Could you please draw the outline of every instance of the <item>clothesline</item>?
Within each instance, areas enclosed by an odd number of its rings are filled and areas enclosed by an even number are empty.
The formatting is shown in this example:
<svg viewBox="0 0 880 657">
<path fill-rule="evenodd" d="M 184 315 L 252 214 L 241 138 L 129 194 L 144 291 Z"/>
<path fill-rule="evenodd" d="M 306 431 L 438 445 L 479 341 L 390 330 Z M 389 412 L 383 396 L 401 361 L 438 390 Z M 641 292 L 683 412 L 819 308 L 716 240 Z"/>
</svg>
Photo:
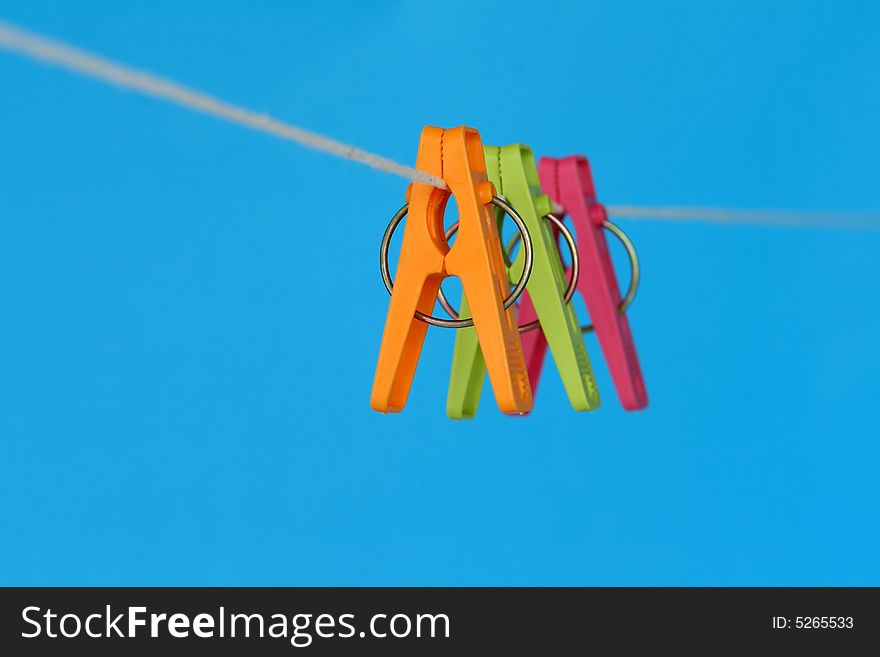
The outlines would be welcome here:
<svg viewBox="0 0 880 657">
<path fill-rule="evenodd" d="M 121 64 L 99 55 L 26 30 L 0 20 L 0 48 L 16 54 L 121 88 L 162 100 L 284 139 L 321 152 L 369 166 L 378 170 L 445 189 L 446 185 L 441 179 L 390 159 L 285 122 L 268 115 L 235 105 L 168 79 Z M 880 215 L 873 213 L 813 212 L 660 206 L 605 205 L 611 217 L 650 218 L 667 220 L 765 224 L 796 226 L 824 226 L 880 228 Z"/>
</svg>

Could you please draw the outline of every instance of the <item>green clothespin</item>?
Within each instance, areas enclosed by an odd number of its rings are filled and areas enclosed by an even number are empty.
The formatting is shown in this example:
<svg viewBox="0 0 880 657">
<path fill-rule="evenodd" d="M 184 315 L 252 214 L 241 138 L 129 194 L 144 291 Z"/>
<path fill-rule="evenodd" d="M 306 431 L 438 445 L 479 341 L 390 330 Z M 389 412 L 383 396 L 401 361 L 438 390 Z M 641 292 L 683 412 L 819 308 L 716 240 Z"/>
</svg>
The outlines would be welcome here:
<svg viewBox="0 0 880 657">
<path fill-rule="evenodd" d="M 563 298 L 567 284 L 553 232 L 544 217 L 552 208 L 550 198 L 541 192 L 534 156 L 530 148 L 522 143 L 502 147 L 484 146 L 488 176 L 500 195 L 504 196 L 517 210 L 526 224 L 533 244 L 534 264 L 526 289 L 533 305 L 572 406 L 577 411 L 593 410 L 600 405 L 599 395 L 578 319 L 573 308 Z M 454 419 L 473 418 L 478 407 L 486 368 L 475 330 L 468 328 L 457 330 L 447 402 L 447 415 Z M 522 270 L 523 251 L 509 269 L 509 275 L 517 280 Z M 464 294 L 461 301 L 460 318 L 471 317 Z M 503 221 L 503 215 L 497 215 L 499 222 Z"/>
</svg>

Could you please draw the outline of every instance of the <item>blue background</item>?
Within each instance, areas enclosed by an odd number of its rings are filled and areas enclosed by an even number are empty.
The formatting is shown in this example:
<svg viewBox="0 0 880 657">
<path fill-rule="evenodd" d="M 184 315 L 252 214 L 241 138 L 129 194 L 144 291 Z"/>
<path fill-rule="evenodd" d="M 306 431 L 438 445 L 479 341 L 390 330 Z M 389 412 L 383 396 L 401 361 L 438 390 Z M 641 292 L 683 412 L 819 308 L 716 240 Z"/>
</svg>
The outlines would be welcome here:
<svg viewBox="0 0 880 657">
<path fill-rule="evenodd" d="M 880 425 L 877 418 L 880 231 L 733 226 L 646 220 L 621 221 L 639 246 L 645 277 L 631 317 L 652 401 L 645 413 L 627 414 L 620 409 L 594 336 L 588 338 L 605 405 L 592 415 L 572 412 L 550 361 L 530 418 L 501 417 L 487 388 L 477 420 L 458 424 L 443 416 L 453 335 L 430 330 L 407 409 L 397 417 L 374 414 L 367 403 L 388 299 L 375 266 L 378 239 L 404 193 L 405 181 L 0 52 L 0 581 L 4 584 L 527 584 L 880 584 Z M 372 3 L 204 2 L 0 2 L 3 18 L 410 164 L 423 124 L 477 126 L 488 143 L 528 142 L 541 155 L 589 154 L 605 202 L 878 211 L 880 4 L 804 2 Z"/>
</svg>

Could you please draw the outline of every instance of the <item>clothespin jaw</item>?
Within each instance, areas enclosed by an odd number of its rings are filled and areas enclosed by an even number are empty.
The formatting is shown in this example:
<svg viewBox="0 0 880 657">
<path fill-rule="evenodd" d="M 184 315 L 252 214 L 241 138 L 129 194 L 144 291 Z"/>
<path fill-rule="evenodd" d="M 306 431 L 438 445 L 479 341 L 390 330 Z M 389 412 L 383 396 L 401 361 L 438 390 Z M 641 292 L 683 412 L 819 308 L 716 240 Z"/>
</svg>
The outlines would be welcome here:
<svg viewBox="0 0 880 657">
<path fill-rule="evenodd" d="M 563 298 L 566 286 L 565 276 L 553 234 L 543 217 L 552 210 L 550 198 L 542 193 L 534 156 L 530 148 L 520 143 L 502 147 L 485 146 L 484 151 L 489 179 L 506 199 L 516 207 L 530 233 L 534 255 L 534 262 L 526 292 L 535 306 L 572 406 L 579 411 L 595 409 L 600 404 L 597 388 L 576 314 Z M 485 369 L 479 342 L 473 330 L 463 328 L 456 336 L 447 402 L 447 416 L 456 419 L 472 418 L 477 410 Z M 522 270 L 522 252 L 510 269 L 510 278 L 518 278 Z M 467 316 L 469 305 L 466 293 L 461 302 L 461 316 Z"/>
<path fill-rule="evenodd" d="M 495 218 L 488 208 L 496 189 L 488 180 L 480 135 L 473 128 L 459 127 L 446 130 L 428 125 L 422 132 L 417 159 L 417 168 L 444 180 L 449 189 L 442 190 L 422 182 L 412 182 L 407 193 L 409 209 L 394 286 L 389 306 L 371 397 L 371 408 L 381 412 L 399 412 L 405 406 L 428 325 L 415 318 L 415 311 L 431 314 L 442 279 L 450 275 L 458 276 L 470 301 L 474 324 L 498 404 L 503 413 L 524 414 L 532 408 L 532 394 L 525 368 L 514 309 L 504 309 L 508 283 Z M 443 215 L 450 193 L 455 197 L 459 213 L 459 234 L 451 249 L 444 237 Z"/>
<path fill-rule="evenodd" d="M 649 401 L 627 316 L 619 311 L 621 296 L 602 225 L 607 221 L 607 211 L 597 200 L 593 178 L 587 158 L 577 155 L 557 159 L 541 157 L 538 168 L 542 186 L 555 202 L 563 206 L 574 224 L 581 270 L 577 287 L 585 301 L 619 397 L 624 408 L 628 410 L 643 409 Z M 537 331 L 523 340 L 533 386 L 537 387 L 543 356 L 542 335 Z M 529 309 L 525 300 L 520 310 L 520 321 L 529 320 Z"/>
</svg>

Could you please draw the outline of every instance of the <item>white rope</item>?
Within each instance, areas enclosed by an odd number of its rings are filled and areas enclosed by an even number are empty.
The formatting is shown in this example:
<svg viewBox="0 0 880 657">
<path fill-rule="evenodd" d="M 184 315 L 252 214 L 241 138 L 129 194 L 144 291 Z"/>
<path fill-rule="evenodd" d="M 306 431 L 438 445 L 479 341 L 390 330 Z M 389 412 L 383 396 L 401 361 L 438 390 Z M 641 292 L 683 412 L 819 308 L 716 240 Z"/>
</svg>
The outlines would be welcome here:
<svg viewBox="0 0 880 657">
<path fill-rule="evenodd" d="M 445 183 L 437 177 L 358 148 L 286 123 L 270 116 L 233 105 L 166 79 L 116 63 L 97 55 L 27 31 L 0 20 L 0 47 L 31 58 L 120 87 L 165 100 L 178 105 L 236 123 L 339 157 L 361 163 L 376 169 L 446 189 Z"/>
<path fill-rule="evenodd" d="M 880 228 L 880 216 L 876 213 L 835 211 L 831 212 L 772 210 L 742 210 L 719 208 L 662 206 L 658 207 L 619 205 L 610 205 L 605 208 L 610 215 L 623 218 L 705 222 L 787 226 L 875 229 Z"/>
<path fill-rule="evenodd" d="M 409 179 L 446 189 L 445 183 L 439 178 L 381 156 L 284 122 L 273 117 L 231 104 L 167 79 L 117 63 L 100 56 L 0 21 L 0 48 L 116 86 L 170 102 L 177 105 L 251 128 L 320 151 Z M 880 215 L 831 212 L 749 211 L 713 208 L 651 207 L 612 205 L 606 208 L 610 215 L 617 217 L 761 224 L 880 228 Z"/>
</svg>

